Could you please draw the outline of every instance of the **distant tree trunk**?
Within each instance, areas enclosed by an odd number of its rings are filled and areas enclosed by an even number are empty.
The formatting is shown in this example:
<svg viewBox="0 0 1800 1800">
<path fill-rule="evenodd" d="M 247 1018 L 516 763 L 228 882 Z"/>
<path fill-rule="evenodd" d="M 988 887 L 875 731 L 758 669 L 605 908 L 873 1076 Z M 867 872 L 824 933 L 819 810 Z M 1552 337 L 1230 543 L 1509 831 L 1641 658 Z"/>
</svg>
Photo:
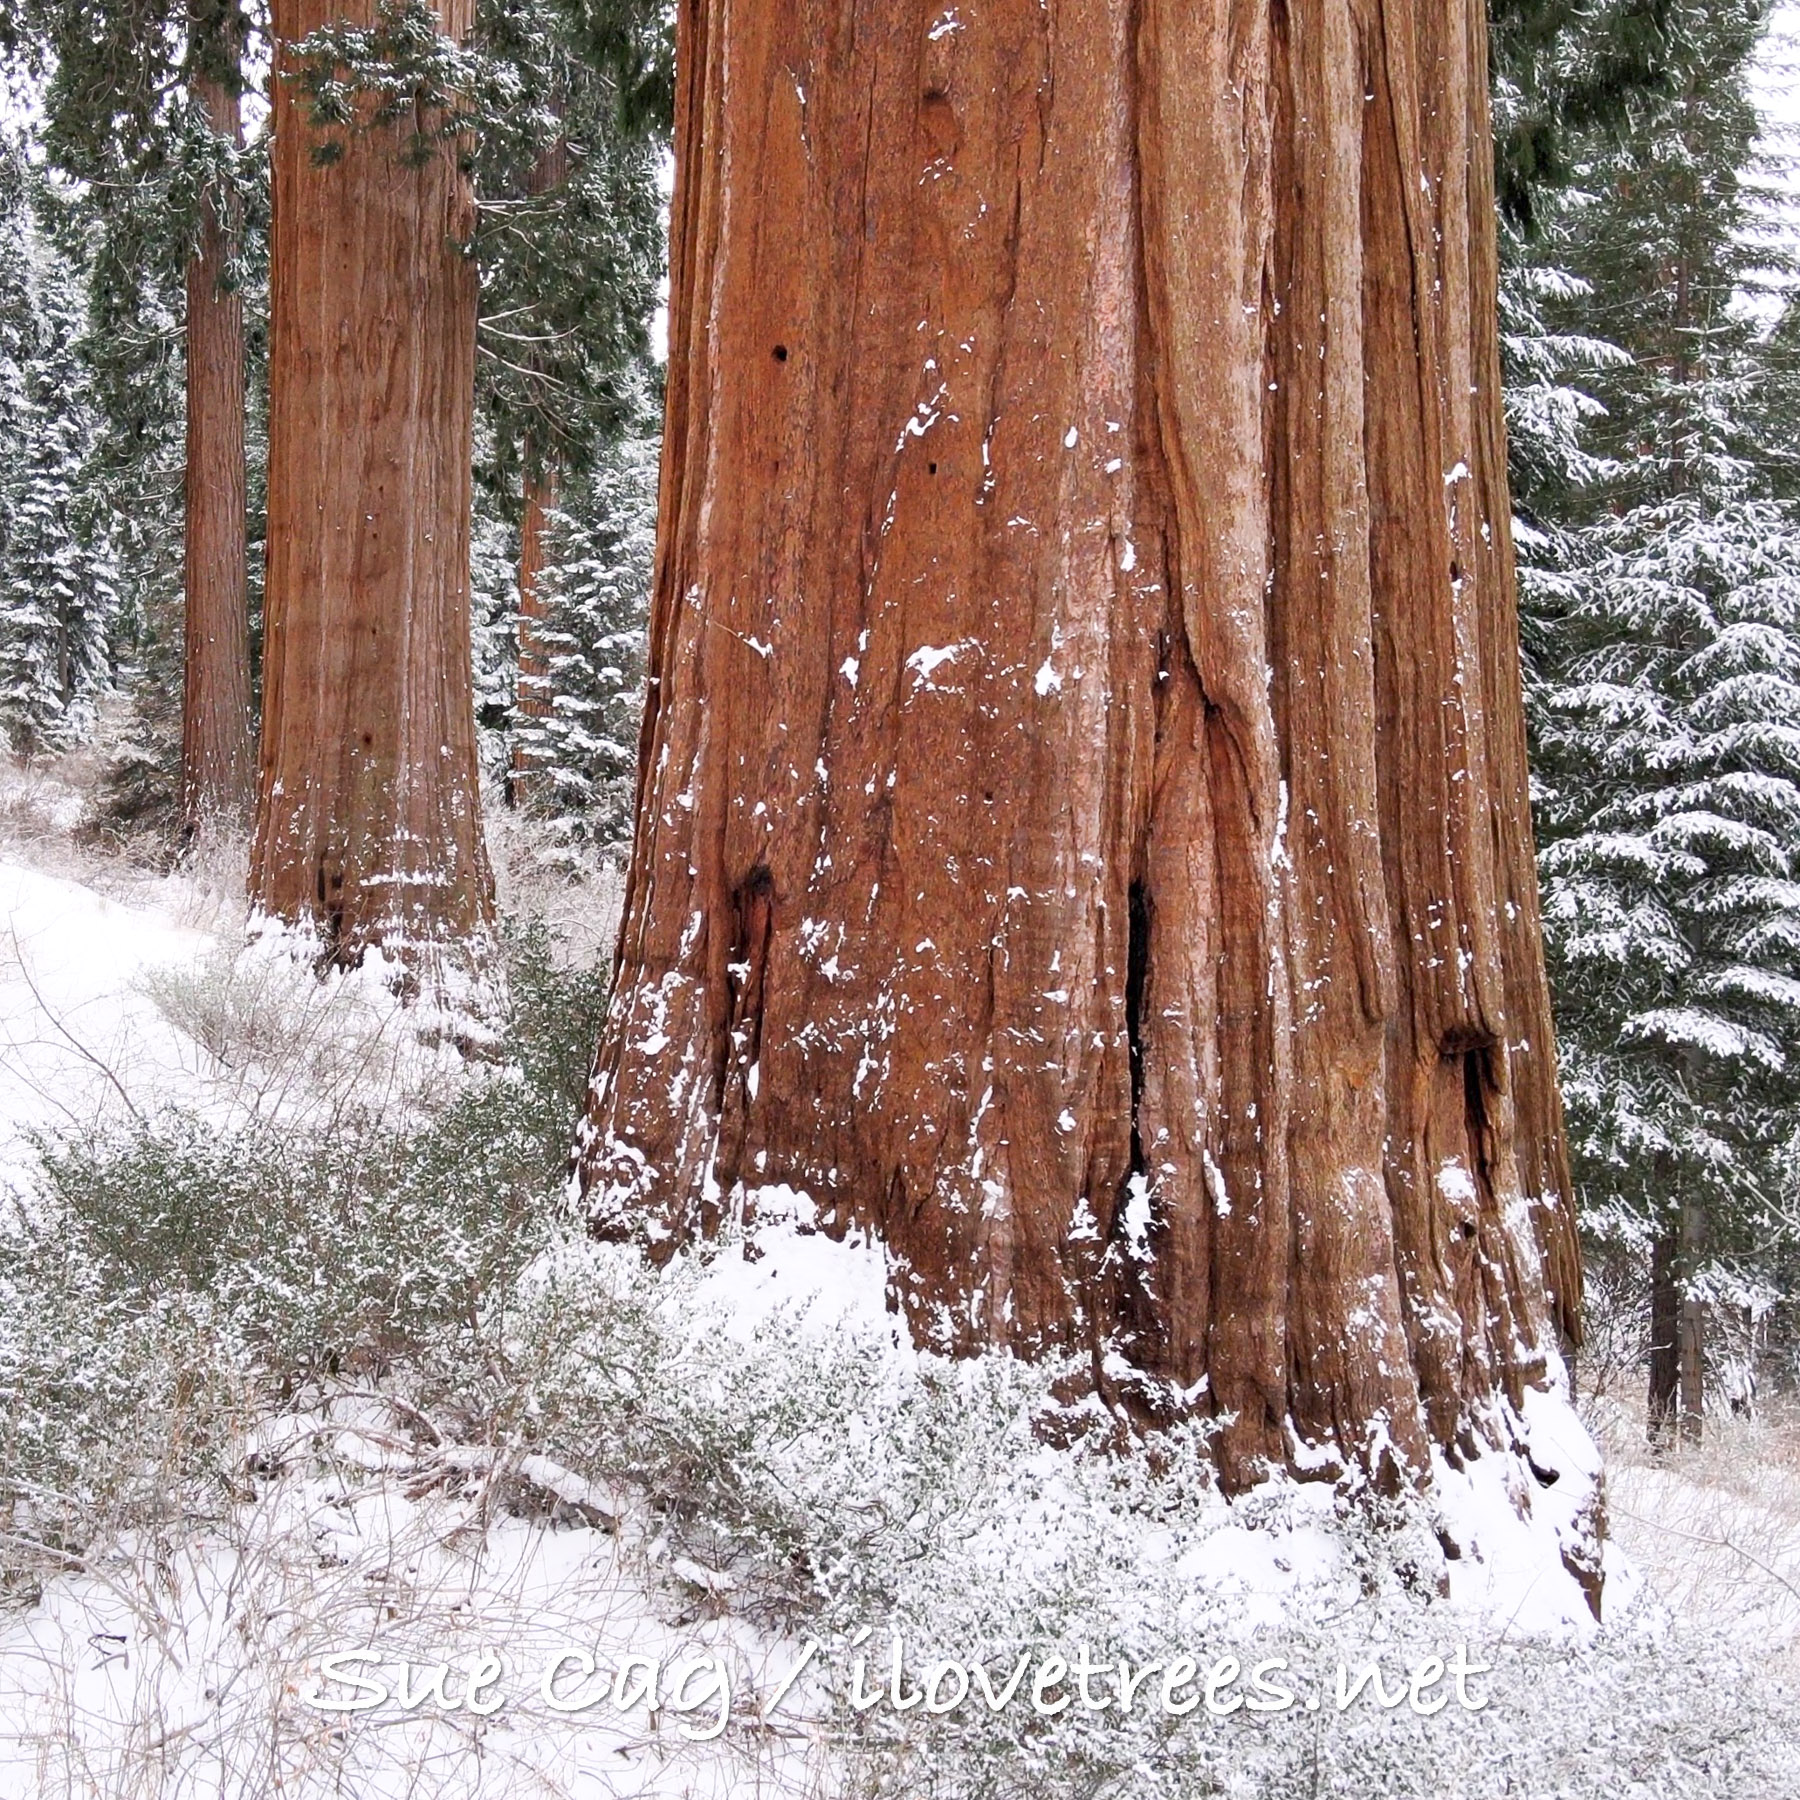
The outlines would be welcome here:
<svg viewBox="0 0 1800 1800">
<path fill-rule="evenodd" d="M 886 1241 L 897 1301 L 921 1343 L 1080 1352 L 1107 1401 L 1148 1422 L 1196 1408 L 1216 1416 L 1222 1475 L 1237 1486 L 1276 1466 L 1357 1462 L 1396 1482 L 1509 1433 L 1509 1408 L 1577 1325 L 1579 1279 L 1529 825 L 1495 314 L 1496 272 L 1484 9 L 1473 0 L 1307 0 L 1220 10 L 1157 0 L 1004 0 L 956 13 L 895 1 L 746 8 L 683 0 L 662 509 L 637 822 L 614 991 L 578 1154 L 597 1231 L 643 1231 L 660 1250 L 778 1206 Z"/>
<path fill-rule="evenodd" d="M 1687 1285 L 1681 1295 L 1678 1338 L 1679 1358 L 1680 1437 L 1684 1445 L 1696 1446 L 1702 1441 L 1703 1425 L 1705 1327 L 1705 1302 Z M 1682 1274 L 1689 1285 L 1701 1260 L 1705 1236 L 1705 1221 L 1703 1209 L 1690 1199 L 1683 1202 L 1680 1225 Z"/>
<path fill-rule="evenodd" d="M 277 0 L 271 299 L 269 530 L 261 771 L 251 897 L 270 914 L 316 927 L 328 958 L 349 965 L 380 944 L 420 967 L 423 948 L 467 940 L 491 920 L 491 878 L 482 841 L 470 660 L 469 541 L 476 269 L 464 248 L 472 230 L 472 198 L 453 143 L 444 142 L 422 163 L 405 158 L 409 124 L 344 132 L 342 158 L 323 167 L 311 155 L 319 138 L 286 74 L 292 41 L 331 21 L 371 22 L 375 0 Z M 442 29 L 458 38 L 470 28 L 472 0 L 439 0 Z"/>
<path fill-rule="evenodd" d="M 184 828 L 191 834 L 215 820 L 242 824 L 249 816 L 253 792 L 252 698 L 249 649 L 246 526 L 244 333 L 241 294 L 227 279 L 227 262 L 235 225 L 235 202 L 211 191 L 201 201 L 198 241 L 186 269 L 186 434 L 184 568 L 185 587 L 181 805 Z M 191 14 L 196 40 L 190 86 L 194 100 L 215 134 L 242 143 L 237 77 L 242 48 L 236 15 L 201 2 Z"/>
<path fill-rule="evenodd" d="M 1671 1219 L 1661 1226 L 1652 1243 L 1650 1309 L 1650 1346 L 1648 1372 L 1648 1439 L 1653 1448 L 1665 1448 L 1674 1442 L 1680 1386 L 1680 1330 L 1681 1311 L 1679 1219 Z"/>
<path fill-rule="evenodd" d="M 547 650 L 539 631 L 547 611 L 542 591 L 548 518 L 556 504 L 558 479 L 553 450 L 528 437 L 524 457 L 525 468 L 518 581 L 519 603 L 517 701 L 519 713 L 530 719 L 548 719 L 552 713 L 551 675 Z M 528 195 L 542 196 L 561 186 L 569 176 L 569 152 L 566 138 L 559 137 L 536 161 L 526 181 Z M 544 751 L 541 742 L 533 743 L 522 737 L 515 742 L 509 782 L 509 798 L 516 804 L 525 800 L 542 770 Z"/>
<path fill-rule="evenodd" d="M 547 720 L 552 714 L 551 672 L 547 648 L 540 631 L 548 610 L 542 589 L 545 566 L 545 541 L 548 516 L 556 503 L 555 469 L 546 463 L 533 467 L 533 457 L 528 453 L 518 570 L 519 615 L 518 622 L 517 712 L 529 720 Z M 542 744 L 521 736 L 515 740 L 509 779 L 509 796 L 515 805 L 526 801 L 543 770 L 544 756 Z"/>
</svg>

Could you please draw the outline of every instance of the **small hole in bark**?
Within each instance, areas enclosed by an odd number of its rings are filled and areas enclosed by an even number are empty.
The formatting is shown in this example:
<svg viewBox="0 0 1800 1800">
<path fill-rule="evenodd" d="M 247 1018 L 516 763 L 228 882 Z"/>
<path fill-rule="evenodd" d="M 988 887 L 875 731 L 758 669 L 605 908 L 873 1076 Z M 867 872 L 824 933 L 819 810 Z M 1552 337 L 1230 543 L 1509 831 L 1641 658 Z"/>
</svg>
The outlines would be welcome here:
<svg viewBox="0 0 1800 1800">
<path fill-rule="evenodd" d="M 938 471 L 938 464 L 934 461 L 928 464 L 928 472 L 932 475 L 936 475 Z"/>
<path fill-rule="evenodd" d="M 1450 576 L 1452 583 L 1460 582 L 1462 578 L 1462 572 L 1459 560 L 1453 559 L 1450 566 Z"/>
<path fill-rule="evenodd" d="M 788 360 L 789 351 L 784 344 L 776 344 L 773 349 L 773 357 L 777 362 L 784 363 Z"/>
<path fill-rule="evenodd" d="M 372 747 L 372 734 L 365 731 L 362 735 L 361 741 L 364 747 Z"/>
</svg>

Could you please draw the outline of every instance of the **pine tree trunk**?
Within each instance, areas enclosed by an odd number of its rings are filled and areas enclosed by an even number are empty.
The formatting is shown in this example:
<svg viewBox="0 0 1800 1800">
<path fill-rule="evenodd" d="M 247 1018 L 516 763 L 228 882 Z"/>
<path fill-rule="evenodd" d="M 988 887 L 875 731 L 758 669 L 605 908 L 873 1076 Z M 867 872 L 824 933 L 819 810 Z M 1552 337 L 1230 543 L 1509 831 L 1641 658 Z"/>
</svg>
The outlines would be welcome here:
<svg viewBox="0 0 1800 1800">
<path fill-rule="evenodd" d="M 404 157 L 410 124 L 344 132 L 342 159 L 321 167 L 311 155 L 319 139 L 286 73 L 291 42 L 331 21 L 370 22 L 374 0 L 277 0 L 271 299 L 271 414 L 263 736 L 251 897 L 267 913 L 316 928 L 328 958 L 349 965 L 380 944 L 417 967 L 438 967 L 444 945 L 467 945 L 491 920 L 491 880 L 482 839 L 470 661 L 469 537 L 476 269 L 463 247 L 472 233 L 472 197 L 449 141 L 420 164 Z M 441 0 L 439 22 L 452 37 L 468 32 L 472 0 Z"/>
<path fill-rule="evenodd" d="M 244 333 L 241 294 L 227 279 L 229 203 L 210 193 L 201 200 L 198 243 L 186 269 L 186 430 L 184 580 L 185 589 L 181 804 L 184 827 L 191 834 L 214 820 L 242 824 L 249 816 L 253 790 L 253 732 L 247 587 Z M 239 101 L 235 88 L 205 72 L 191 77 L 192 95 L 215 134 L 241 143 Z M 238 39 L 222 31 L 214 48 L 235 69 L 239 56 Z"/>
<path fill-rule="evenodd" d="M 1648 1440 L 1653 1448 L 1665 1448 L 1674 1442 L 1680 1384 L 1680 1327 L 1681 1309 L 1679 1221 L 1670 1219 L 1661 1225 L 1652 1243 L 1650 1301 L 1650 1345 L 1648 1371 Z"/>
<path fill-rule="evenodd" d="M 1680 1436 L 1684 1446 L 1697 1446 L 1703 1438 L 1705 1303 L 1689 1287 L 1680 1297 L 1678 1340 Z M 1680 1225 L 1682 1274 L 1690 1284 L 1700 1262 L 1705 1240 L 1705 1220 L 1702 1208 L 1690 1198 L 1683 1202 Z"/>
<path fill-rule="evenodd" d="M 1196 9 L 1161 0 L 1004 0 L 955 14 L 896 1 L 744 9 L 683 0 L 662 509 L 636 833 L 614 991 L 578 1155 L 598 1231 L 644 1230 L 660 1250 L 780 1204 L 883 1237 L 914 1337 L 949 1350 L 1080 1351 L 1107 1400 L 1148 1421 L 1197 1406 L 1218 1416 L 1222 1473 L 1237 1485 L 1320 1444 L 1397 1480 L 1507 1433 L 1507 1409 L 1576 1327 L 1579 1275 L 1536 906 L 1499 387 L 1484 11 L 1472 0 Z"/>
<path fill-rule="evenodd" d="M 541 590 L 548 518 L 557 498 L 557 469 L 550 449 L 528 437 L 524 457 L 525 468 L 518 583 L 519 600 L 517 706 L 524 718 L 540 720 L 552 716 L 552 694 L 548 656 L 539 631 L 547 610 Z M 566 182 L 569 170 L 568 140 L 560 136 L 536 159 L 525 184 L 529 196 L 543 196 Z M 545 748 L 540 737 L 535 743 L 522 737 L 514 743 L 508 795 L 515 805 L 527 798 L 534 780 L 541 774 Z"/>
</svg>

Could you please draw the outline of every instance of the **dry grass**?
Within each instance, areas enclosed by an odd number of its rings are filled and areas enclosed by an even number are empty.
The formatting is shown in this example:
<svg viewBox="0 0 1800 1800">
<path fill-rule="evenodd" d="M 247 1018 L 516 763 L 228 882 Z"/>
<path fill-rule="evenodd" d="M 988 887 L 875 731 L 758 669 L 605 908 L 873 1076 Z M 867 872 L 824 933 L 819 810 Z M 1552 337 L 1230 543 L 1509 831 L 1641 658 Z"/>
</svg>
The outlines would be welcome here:
<svg viewBox="0 0 1800 1800">
<path fill-rule="evenodd" d="M 1742 1647 L 1766 1653 L 1772 1673 L 1800 1681 L 1800 1400 L 1778 1395 L 1749 1415 L 1708 1417 L 1702 1444 L 1653 1452 L 1647 1442 L 1643 1408 L 1614 1398 L 1590 1399 L 1585 1411 L 1606 1458 L 1608 1511 L 1613 1535 L 1637 1567 L 1652 1593 L 1684 1627 L 1725 1632 Z"/>
<path fill-rule="evenodd" d="M 592 853 L 575 860 L 567 846 L 546 847 L 541 830 L 507 804 L 497 788 L 490 786 L 485 795 L 484 826 L 500 910 L 508 917 L 541 920 L 557 942 L 559 959 L 571 966 L 586 967 L 610 963 L 624 895 L 624 871 L 617 861 Z"/>
<path fill-rule="evenodd" d="M 601 1792 L 664 1800 L 808 1800 L 823 1789 L 816 1737 L 793 1721 L 765 1727 L 752 1700 L 770 1647 L 657 1574 L 662 1550 L 626 1513 L 617 1531 L 559 1523 L 553 1499 L 489 1456 L 448 1459 L 416 1420 L 373 1398 L 339 1397 L 245 1433 L 252 1456 L 237 1466 L 237 1503 L 162 1539 L 142 1534 L 72 1567 L 48 1585 L 42 1605 L 0 1635 L 0 1792 L 136 1800 L 263 1795 L 389 1797 L 417 1795 L 559 1800 Z M 719 1743 L 690 1743 L 674 1713 L 610 1707 L 566 1715 L 542 1703 L 542 1672 L 562 1652 L 579 1649 L 608 1665 L 628 1650 L 660 1657 L 666 1669 L 712 1653 L 733 1668 L 733 1721 Z M 365 1649 L 384 1663 L 361 1671 L 394 1685 L 398 1663 L 451 1666 L 445 1692 L 454 1703 L 484 1652 L 501 1656 L 495 1717 L 428 1704 L 366 1717 L 316 1709 L 320 1658 L 329 1652 Z"/>
</svg>

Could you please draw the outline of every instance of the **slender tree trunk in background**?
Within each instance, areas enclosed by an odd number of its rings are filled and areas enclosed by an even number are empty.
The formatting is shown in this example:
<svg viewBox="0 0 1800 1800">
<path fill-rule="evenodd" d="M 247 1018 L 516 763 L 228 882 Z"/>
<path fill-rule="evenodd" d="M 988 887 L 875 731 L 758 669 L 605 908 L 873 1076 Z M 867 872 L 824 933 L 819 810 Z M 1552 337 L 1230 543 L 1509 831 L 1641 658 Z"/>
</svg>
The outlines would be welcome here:
<svg viewBox="0 0 1800 1800">
<path fill-rule="evenodd" d="M 1164 0 L 997 0 L 955 13 L 902 0 L 741 8 L 683 0 L 662 509 L 637 823 L 614 992 L 578 1153 L 597 1231 L 645 1231 L 660 1250 L 779 1205 L 882 1236 L 914 1337 L 949 1350 L 1079 1351 L 1106 1400 L 1141 1420 L 1208 1411 L 1228 1484 L 1276 1467 L 1361 1463 L 1396 1483 L 1507 1435 L 1523 1390 L 1578 1327 L 1579 1273 L 1539 928 L 1529 816 L 1498 365 L 1485 16 L 1476 0 L 1311 0 L 1198 9 Z"/>
<path fill-rule="evenodd" d="M 547 610 L 541 588 L 544 571 L 548 516 L 557 503 L 557 470 L 550 448 L 528 440 L 525 447 L 525 468 L 518 583 L 519 600 L 517 706 L 524 718 L 548 719 L 552 712 L 551 671 L 540 629 Z M 533 197 L 545 195 L 566 182 L 570 168 L 567 139 L 559 137 L 536 161 L 527 180 L 527 193 Z M 526 799 L 544 761 L 543 744 L 521 737 L 515 742 L 509 781 L 509 797 L 515 805 Z"/>
<path fill-rule="evenodd" d="M 1648 1439 L 1653 1448 L 1665 1448 L 1674 1442 L 1680 1383 L 1680 1339 L 1681 1327 L 1680 1246 L 1679 1220 L 1664 1221 L 1652 1244 L 1650 1306 L 1651 1334 L 1648 1385 Z"/>
<path fill-rule="evenodd" d="M 1683 1445 L 1698 1446 L 1703 1436 L 1705 1302 L 1690 1291 L 1683 1291 L 1680 1300 L 1678 1340 L 1680 1423 L 1680 1435 Z M 1682 1275 L 1690 1281 L 1700 1262 L 1705 1240 L 1705 1218 L 1702 1208 L 1690 1199 L 1683 1201 L 1680 1224 Z"/>
<path fill-rule="evenodd" d="M 555 469 L 545 463 L 532 472 L 532 457 L 528 453 L 518 570 L 519 615 L 518 622 L 517 712 L 529 720 L 546 720 L 552 714 L 552 686 L 548 651 L 540 632 L 548 610 L 542 590 L 548 515 L 557 502 Z M 542 743 L 522 734 L 515 740 L 509 779 L 509 796 L 515 805 L 527 800 L 542 771 L 544 759 Z"/>
<path fill-rule="evenodd" d="M 482 839 L 470 662 L 469 530 L 476 269 L 461 247 L 472 233 L 472 197 L 450 142 L 419 166 L 403 159 L 407 128 L 345 132 L 342 159 L 321 168 L 310 154 L 319 137 L 286 79 L 287 44 L 332 21 L 371 22 L 375 0 L 277 0 L 272 250 L 269 523 L 260 786 L 251 882 L 253 902 L 274 916 L 315 927 L 331 960 L 351 965 L 377 944 L 435 968 L 443 946 L 478 935 L 491 919 L 491 879 Z M 473 0 L 441 0 L 438 17 L 447 35 L 467 34 Z"/>
<path fill-rule="evenodd" d="M 249 648 L 246 523 L 244 331 L 241 294 L 225 280 L 232 230 L 232 202 L 210 192 L 201 202 L 198 243 L 186 269 L 186 432 L 184 572 L 185 593 L 181 805 L 184 828 L 191 834 L 214 820 L 243 824 L 249 816 L 253 792 L 253 723 Z M 192 96 L 215 134 L 241 144 L 239 102 L 235 79 L 241 53 L 236 17 L 196 7 L 192 17 L 195 34 L 210 27 L 207 44 L 190 79 Z"/>
</svg>

